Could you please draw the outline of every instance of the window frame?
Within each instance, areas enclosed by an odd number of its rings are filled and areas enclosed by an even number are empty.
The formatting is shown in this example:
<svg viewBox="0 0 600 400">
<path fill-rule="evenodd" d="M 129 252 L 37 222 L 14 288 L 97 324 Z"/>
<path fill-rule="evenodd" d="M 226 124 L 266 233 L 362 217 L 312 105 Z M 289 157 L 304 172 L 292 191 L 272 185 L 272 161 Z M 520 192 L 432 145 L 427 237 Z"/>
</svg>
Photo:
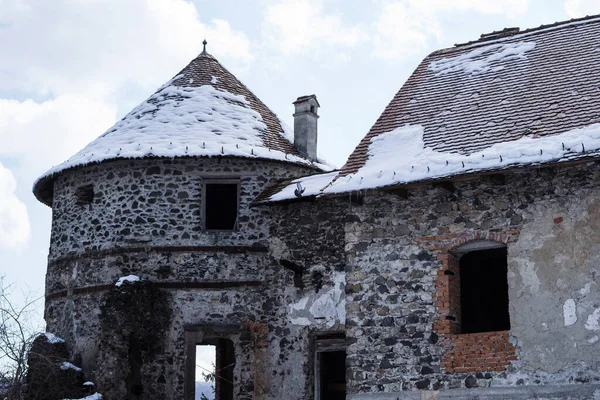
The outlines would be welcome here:
<svg viewBox="0 0 600 400">
<path fill-rule="evenodd" d="M 238 177 L 228 177 L 226 178 L 203 178 L 202 185 L 202 203 L 201 207 L 202 211 L 201 215 L 202 219 L 202 229 L 207 232 L 222 233 L 230 233 L 239 231 L 240 201 L 241 203 L 241 179 Z M 206 226 L 207 218 L 207 184 L 235 184 L 237 187 L 237 191 L 236 218 L 233 229 L 208 229 Z"/>
</svg>

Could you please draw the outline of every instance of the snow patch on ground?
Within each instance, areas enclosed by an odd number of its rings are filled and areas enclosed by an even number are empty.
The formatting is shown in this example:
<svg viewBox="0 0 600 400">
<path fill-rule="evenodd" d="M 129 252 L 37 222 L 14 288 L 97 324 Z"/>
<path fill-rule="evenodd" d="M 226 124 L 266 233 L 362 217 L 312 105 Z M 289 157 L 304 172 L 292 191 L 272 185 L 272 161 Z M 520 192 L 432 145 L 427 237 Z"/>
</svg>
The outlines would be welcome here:
<svg viewBox="0 0 600 400">
<path fill-rule="evenodd" d="M 572 299 L 567 299 L 563 305 L 563 309 L 564 325 L 567 326 L 573 325 L 577 321 L 576 304 L 574 300 Z"/>
<path fill-rule="evenodd" d="M 345 307 L 346 303 L 345 296 L 345 273 L 339 272 L 334 272 L 332 279 L 332 284 L 323 287 L 318 293 L 309 295 L 302 298 L 289 306 L 289 316 L 292 324 L 305 326 L 310 325 L 319 325 L 324 324 L 330 328 L 337 322 L 344 324 L 346 319 L 346 312 Z"/>
<path fill-rule="evenodd" d="M 138 276 L 134 275 L 127 275 L 129 276 L 120 277 L 116 283 L 115 282 L 115 286 L 120 287 L 123 283 L 127 282 L 128 283 L 133 283 L 141 280 L 140 279 Z"/>
<path fill-rule="evenodd" d="M 443 74 L 461 71 L 470 74 L 484 72 L 491 70 L 495 71 L 505 68 L 501 63 L 506 61 L 527 59 L 525 53 L 534 49 L 536 45 L 534 42 L 520 42 L 518 43 L 494 44 L 477 48 L 467 53 L 454 57 L 441 59 L 430 63 L 428 69 L 436 74 Z"/>
<path fill-rule="evenodd" d="M 48 342 L 52 344 L 62 343 L 66 342 L 61 338 L 52 333 L 48 332 L 45 332 L 44 334 Z"/>
<path fill-rule="evenodd" d="M 65 370 L 72 369 L 76 371 L 82 371 L 82 369 L 69 362 L 63 362 L 60 367 L 61 370 Z"/>
</svg>

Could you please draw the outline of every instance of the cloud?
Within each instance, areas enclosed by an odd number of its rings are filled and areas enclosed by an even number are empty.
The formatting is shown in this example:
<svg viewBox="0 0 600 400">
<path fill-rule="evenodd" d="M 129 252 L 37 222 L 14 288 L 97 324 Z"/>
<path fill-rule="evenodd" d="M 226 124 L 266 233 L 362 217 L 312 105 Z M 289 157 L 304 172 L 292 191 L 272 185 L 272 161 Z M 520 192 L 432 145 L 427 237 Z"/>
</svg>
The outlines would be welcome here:
<svg viewBox="0 0 600 400">
<path fill-rule="evenodd" d="M 414 54 L 426 48 L 430 40 L 443 38 L 443 31 L 441 23 L 441 14 L 449 12 L 474 12 L 482 14 L 494 14 L 512 17 L 522 14 L 528 9 L 529 0 L 456 0 L 452 1 L 442 0 L 403 0 L 399 1 L 385 0 L 380 2 L 380 11 L 374 25 L 373 42 L 374 46 L 373 55 L 379 58 L 391 60 L 399 59 L 408 54 Z"/>
<path fill-rule="evenodd" d="M 218 19 L 202 22 L 194 5 L 185 0 L 8 0 L 0 0 L 0 53 L 2 57 L 0 70 L 0 156 L 10 156 L 20 163 L 14 170 L 18 177 L 30 178 L 65 160 L 103 132 L 115 122 L 119 113 L 127 112 L 175 74 L 201 51 L 204 37 L 209 41 L 208 50 L 238 67 L 249 65 L 254 60 L 250 41 L 244 33 L 233 29 L 227 21 Z M 36 100 L 15 100 L 30 97 Z"/>
<path fill-rule="evenodd" d="M 0 248 L 18 247 L 26 244 L 30 235 L 30 226 L 26 206 L 17 198 L 15 193 L 16 187 L 16 181 L 11 171 L 0 164 Z"/>
<path fill-rule="evenodd" d="M 176 74 L 180 68 L 201 51 L 204 37 L 210 42 L 209 49 L 225 60 L 237 65 L 247 65 L 253 58 L 250 41 L 243 32 L 233 30 L 227 21 L 217 19 L 201 23 L 196 7 L 189 2 L 182 0 L 20 0 L 7 7 L 0 6 L 0 52 L 2 59 L 0 70 L 0 90 L 25 90 L 31 93 L 47 93 L 54 95 L 66 92 L 92 93 L 96 95 L 108 95 L 127 82 L 134 82 L 143 87 L 150 86 L 154 88 Z"/>
<path fill-rule="evenodd" d="M 307 0 L 284 0 L 267 7 L 264 13 L 263 34 L 268 45 L 285 54 L 304 53 L 309 50 L 316 51 L 322 48 L 349 48 L 354 46 L 365 39 L 366 34 L 360 26 L 348 26 L 339 15 L 325 12 L 324 2 L 320 0 L 313 1 Z"/>
<path fill-rule="evenodd" d="M 564 4 L 565 10 L 569 17 L 574 18 L 583 17 L 589 15 L 593 15 L 600 14 L 600 3 L 596 0 L 566 0 Z"/>
<path fill-rule="evenodd" d="M 0 99 L 0 156 L 9 156 L 20 161 L 19 169 L 27 168 L 29 177 L 41 173 L 50 168 L 51 164 L 57 164 L 65 160 L 112 125 L 116 118 L 116 107 L 101 100 L 79 95 L 65 94 L 54 99 L 39 103 L 29 100 L 23 101 Z"/>
</svg>

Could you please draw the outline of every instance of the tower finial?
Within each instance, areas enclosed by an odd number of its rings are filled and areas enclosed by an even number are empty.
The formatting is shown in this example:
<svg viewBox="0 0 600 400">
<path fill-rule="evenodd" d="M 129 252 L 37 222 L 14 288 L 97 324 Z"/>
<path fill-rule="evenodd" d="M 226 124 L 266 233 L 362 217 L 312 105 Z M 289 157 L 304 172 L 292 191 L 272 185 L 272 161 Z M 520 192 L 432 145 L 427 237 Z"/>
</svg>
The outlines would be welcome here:
<svg viewBox="0 0 600 400">
<path fill-rule="evenodd" d="M 208 54 L 206 50 L 206 48 L 207 42 L 205 38 L 203 41 L 203 43 L 202 41 L 204 48 L 203 46 L 203 50 L 201 54 Z"/>
</svg>

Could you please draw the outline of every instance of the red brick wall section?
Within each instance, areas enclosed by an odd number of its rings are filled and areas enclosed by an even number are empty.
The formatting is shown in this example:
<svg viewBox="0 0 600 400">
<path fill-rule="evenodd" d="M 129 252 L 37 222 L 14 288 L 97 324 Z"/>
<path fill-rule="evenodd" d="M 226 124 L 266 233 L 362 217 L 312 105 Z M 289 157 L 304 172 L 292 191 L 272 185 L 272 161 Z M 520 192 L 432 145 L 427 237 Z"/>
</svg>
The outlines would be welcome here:
<svg viewBox="0 0 600 400">
<path fill-rule="evenodd" d="M 509 341 L 509 331 L 499 331 L 497 332 L 491 332 L 464 334 L 453 334 L 445 335 L 442 341 L 442 345 L 444 349 L 440 366 L 447 373 L 482 372 L 499 371 L 503 371 L 510 365 L 511 361 L 517 359 L 514 346 Z"/>
<path fill-rule="evenodd" d="M 509 340 L 509 331 L 460 334 L 460 279 L 459 260 L 453 255 L 452 250 L 469 242 L 481 240 L 489 240 L 496 241 L 506 244 L 517 239 L 519 231 L 508 231 L 503 233 L 487 232 L 478 232 L 466 234 L 454 234 L 442 236 L 419 238 L 415 241 L 431 243 L 430 249 L 441 263 L 435 284 L 434 303 L 438 310 L 439 318 L 433 325 L 433 330 L 439 335 L 442 348 L 441 367 L 446 373 L 469 373 L 499 371 L 505 370 L 512 360 L 516 360 L 515 349 Z"/>
<path fill-rule="evenodd" d="M 434 330 L 439 334 L 451 334 L 460 332 L 460 272 L 458 259 L 453 255 L 447 251 L 438 255 L 437 259 L 442 261 L 442 266 L 438 271 L 437 278 L 435 284 L 436 289 L 435 296 L 435 304 L 439 312 L 440 318 L 433 326 Z"/>
</svg>

